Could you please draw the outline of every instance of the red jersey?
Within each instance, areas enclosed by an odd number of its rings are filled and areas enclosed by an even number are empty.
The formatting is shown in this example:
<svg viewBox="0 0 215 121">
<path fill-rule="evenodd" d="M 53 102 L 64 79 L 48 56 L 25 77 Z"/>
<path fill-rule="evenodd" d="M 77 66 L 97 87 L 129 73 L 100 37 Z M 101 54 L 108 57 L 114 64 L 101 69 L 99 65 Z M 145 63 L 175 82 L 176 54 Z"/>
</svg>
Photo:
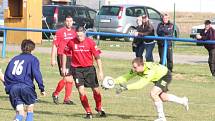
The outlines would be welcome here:
<svg viewBox="0 0 215 121">
<path fill-rule="evenodd" d="M 77 37 L 76 31 L 72 29 L 71 30 L 67 30 L 67 29 L 68 28 L 64 27 L 60 29 L 56 32 L 56 33 L 53 43 L 54 44 L 56 45 L 57 49 L 57 54 L 63 54 L 64 50 L 67 45 L 67 43 L 71 40 L 72 40 Z M 67 55 L 71 55 L 69 54 L 67 53 Z"/>
<path fill-rule="evenodd" d="M 97 47 L 95 42 L 91 39 L 89 38 L 85 38 L 85 40 L 81 42 L 76 38 L 76 39 L 73 40 L 75 41 L 70 41 L 67 46 L 68 46 L 69 52 L 71 53 L 72 57 L 71 65 L 74 67 L 86 67 L 93 66 L 93 60 L 94 58 L 92 57 L 98 57 L 101 52 Z"/>
</svg>

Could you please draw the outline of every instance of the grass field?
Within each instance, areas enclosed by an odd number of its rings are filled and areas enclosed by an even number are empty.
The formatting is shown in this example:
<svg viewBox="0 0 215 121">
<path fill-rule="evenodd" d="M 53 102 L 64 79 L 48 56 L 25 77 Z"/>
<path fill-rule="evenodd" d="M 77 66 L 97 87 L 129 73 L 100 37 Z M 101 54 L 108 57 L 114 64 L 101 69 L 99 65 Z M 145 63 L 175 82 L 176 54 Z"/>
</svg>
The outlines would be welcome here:
<svg viewBox="0 0 215 121">
<path fill-rule="evenodd" d="M 174 42 L 174 48 L 173 46 L 174 53 L 183 54 L 187 53 L 185 54 L 200 55 L 208 55 L 208 53 L 206 49 L 202 46 L 196 46 L 196 43 L 184 42 Z M 131 42 L 114 41 L 110 41 L 106 40 L 107 41 L 101 40 L 98 41 L 100 42 L 96 41 L 98 43 L 99 43 L 98 45 L 102 50 L 117 51 L 131 52 L 132 50 Z M 42 45 L 38 45 L 40 46 L 45 47 L 51 47 L 52 42 L 46 42 L 48 41 L 44 42 L 43 41 Z M 155 53 L 159 53 L 158 52 L 157 47 L 154 47 L 154 48 L 153 52 Z M 156 45 L 157 46 L 157 43 Z"/>
<path fill-rule="evenodd" d="M 190 109 L 187 113 L 182 106 L 171 103 L 165 103 L 164 106 L 166 115 L 168 121 L 214 121 L 215 117 L 215 104 L 214 100 L 215 94 L 215 83 L 214 78 L 210 76 L 209 69 L 207 64 L 193 65 L 182 65 L 176 64 L 174 67 L 173 80 L 170 86 L 170 92 L 177 95 L 182 96 L 188 96 L 190 101 Z M 149 92 L 152 86 L 152 83 L 145 88 L 140 90 L 130 91 L 125 92 L 118 96 L 115 95 L 115 90 L 102 90 L 103 96 L 103 106 L 107 113 L 108 117 L 106 118 L 99 118 L 95 115 L 93 121 L 153 121 L 156 117 L 156 113 L 153 106 L 152 102 L 149 96 Z M 41 69 L 43 74 L 44 80 L 46 87 L 47 97 L 39 97 L 39 103 L 36 104 L 35 109 L 35 113 L 34 117 L 35 121 L 86 121 L 82 118 L 84 114 L 84 110 L 81 105 L 78 95 L 77 90 L 74 88 L 72 96 L 73 100 L 78 104 L 75 106 L 70 106 L 61 104 L 57 105 L 53 104 L 51 94 L 54 90 L 57 83 L 60 78 L 59 76 L 57 67 L 53 67 L 49 66 L 50 59 L 50 55 L 36 53 L 41 63 Z M 130 62 L 123 60 L 111 60 L 103 57 L 103 63 L 104 67 L 105 75 L 109 75 L 115 77 L 128 71 L 128 69 L 130 66 Z M 12 109 L 8 100 L 8 96 L 4 93 L 3 84 L 0 88 L 0 121 L 7 121 L 12 119 L 15 113 Z M 5 71 L 6 64 L 9 60 L 16 53 L 7 53 L 8 58 L 0 60 L 0 67 Z M 92 98 L 92 94 L 89 89 L 88 97 L 92 108 L 94 110 L 95 104 Z M 62 102 L 64 96 L 62 92 L 60 96 L 60 101 Z M 96 114 L 95 110 L 93 113 Z"/>
</svg>

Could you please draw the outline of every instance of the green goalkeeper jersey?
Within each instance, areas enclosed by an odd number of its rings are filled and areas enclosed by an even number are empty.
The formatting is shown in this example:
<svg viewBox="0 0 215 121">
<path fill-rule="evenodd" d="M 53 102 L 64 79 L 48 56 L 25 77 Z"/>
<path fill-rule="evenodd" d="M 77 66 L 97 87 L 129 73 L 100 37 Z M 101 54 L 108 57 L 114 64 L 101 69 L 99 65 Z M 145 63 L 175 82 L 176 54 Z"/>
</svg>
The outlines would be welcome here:
<svg viewBox="0 0 215 121">
<path fill-rule="evenodd" d="M 127 85 L 127 89 L 129 90 L 140 89 L 142 88 L 151 82 L 155 82 L 159 80 L 164 76 L 166 75 L 168 71 L 167 67 L 163 66 L 163 65 L 152 62 L 144 62 L 143 71 L 144 72 L 138 73 L 132 71 L 132 70 L 128 73 L 121 76 L 120 76 L 114 80 L 115 84 L 120 84 L 124 83 L 133 78 L 136 76 L 140 76 L 141 77 L 140 80 L 137 81 L 133 83 Z"/>
</svg>

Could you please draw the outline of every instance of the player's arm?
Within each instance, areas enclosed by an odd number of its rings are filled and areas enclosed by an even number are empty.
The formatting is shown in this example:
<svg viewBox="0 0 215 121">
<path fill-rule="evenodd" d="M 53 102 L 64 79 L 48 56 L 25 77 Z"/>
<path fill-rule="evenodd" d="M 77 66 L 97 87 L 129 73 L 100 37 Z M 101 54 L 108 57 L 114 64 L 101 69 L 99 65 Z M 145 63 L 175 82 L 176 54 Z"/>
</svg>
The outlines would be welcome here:
<svg viewBox="0 0 215 121">
<path fill-rule="evenodd" d="M 57 48 L 55 44 L 52 45 L 51 58 L 51 66 L 57 65 L 56 64 L 56 58 Z"/>
<path fill-rule="evenodd" d="M 35 79 L 41 92 L 45 92 L 43 81 L 41 72 L 40 71 L 40 65 L 39 60 L 35 58 L 32 64 L 33 68 L 32 66 L 32 71 Z"/>
<path fill-rule="evenodd" d="M 56 34 L 53 40 L 52 48 L 51 55 L 51 66 L 52 66 L 56 65 L 56 61 L 57 49 L 58 44 L 59 46 L 60 40 L 60 32 L 56 32 Z"/>
<path fill-rule="evenodd" d="M 62 73 L 63 75 L 67 75 L 66 66 L 67 57 L 65 53 L 64 52 L 62 59 Z"/>
<path fill-rule="evenodd" d="M 140 89 L 144 87 L 150 83 L 151 82 L 156 80 L 156 81 L 163 77 L 165 74 L 166 76 L 167 70 L 168 72 L 167 68 L 161 65 L 157 65 L 156 68 L 153 68 L 149 70 L 146 72 L 144 72 L 146 73 L 138 76 L 141 76 L 141 79 L 135 82 L 128 85 L 127 84 L 127 89 L 130 90 Z M 157 73 L 158 72 L 160 73 Z"/>
<path fill-rule="evenodd" d="M 99 80 L 103 80 L 104 76 L 103 70 L 102 63 L 100 56 L 99 55 L 95 57 L 96 62 L 98 67 L 99 73 Z"/>
<path fill-rule="evenodd" d="M 137 75 L 136 72 L 135 74 L 132 70 L 127 73 L 118 77 L 115 79 L 114 80 L 115 84 L 121 84 L 126 82 Z"/>
</svg>

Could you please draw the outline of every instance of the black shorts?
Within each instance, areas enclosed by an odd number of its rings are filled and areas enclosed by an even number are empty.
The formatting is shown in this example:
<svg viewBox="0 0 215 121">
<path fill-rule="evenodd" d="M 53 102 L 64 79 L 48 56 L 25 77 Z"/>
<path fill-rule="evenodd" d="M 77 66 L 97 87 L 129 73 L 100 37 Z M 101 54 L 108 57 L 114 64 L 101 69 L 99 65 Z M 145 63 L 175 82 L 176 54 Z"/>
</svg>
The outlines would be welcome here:
<svg viewBox="0 0 215 121">
<path fill-rule="evenodd" d="M 28 86 L 24 84 L 15 84 L 17 85 L 13 85 L 10 90 L 9 94 L 10 102 L 13 108 L 16 109 L 16 106 L 20 104 L 31 105 L 29 104 L 34 104 L 36 102 L 37 96 L 37 95 L 34 89 L 33 88 Z"/>
<path fill-rule="evenodd" d="M 72 74 L 71 71 L 72 71 L 71 68 L 72 70 L 71 65 L 71 56 L 67 56 L 66 64 L 67 74 L 66 76 L 68 76 Z M 58 66 L 60 75 L 63 76 L 62 71 L 61 72 L 62 68 L 62 63 L 63 55 L 58 54 L 57 57 Z"/>
<path fill-rule="evenodd" d="M 168 90 L 168 86 L 170 83 L 172 79 L 172 76 L 170 71 L 168 71 L 166 75 L 161 78 L 161 79 L 156 82 L 154 82 L 155 86 L 160 87 L 161 88 L 163 92 L 167 92 Z"/>
<path fill-rule="evenodd" d="M 75 81 L 77 89 L 80 86 L 88 87 L 92 88 L 99 87 L 99 85 L 97 77 L 96 70 L 94 66 L 90 66 L 92 67 L 84 67 L 80 68 L 82 67 L 73 68 L 74 72 L 73 70 L 73 77 Z"/>
</svg>

